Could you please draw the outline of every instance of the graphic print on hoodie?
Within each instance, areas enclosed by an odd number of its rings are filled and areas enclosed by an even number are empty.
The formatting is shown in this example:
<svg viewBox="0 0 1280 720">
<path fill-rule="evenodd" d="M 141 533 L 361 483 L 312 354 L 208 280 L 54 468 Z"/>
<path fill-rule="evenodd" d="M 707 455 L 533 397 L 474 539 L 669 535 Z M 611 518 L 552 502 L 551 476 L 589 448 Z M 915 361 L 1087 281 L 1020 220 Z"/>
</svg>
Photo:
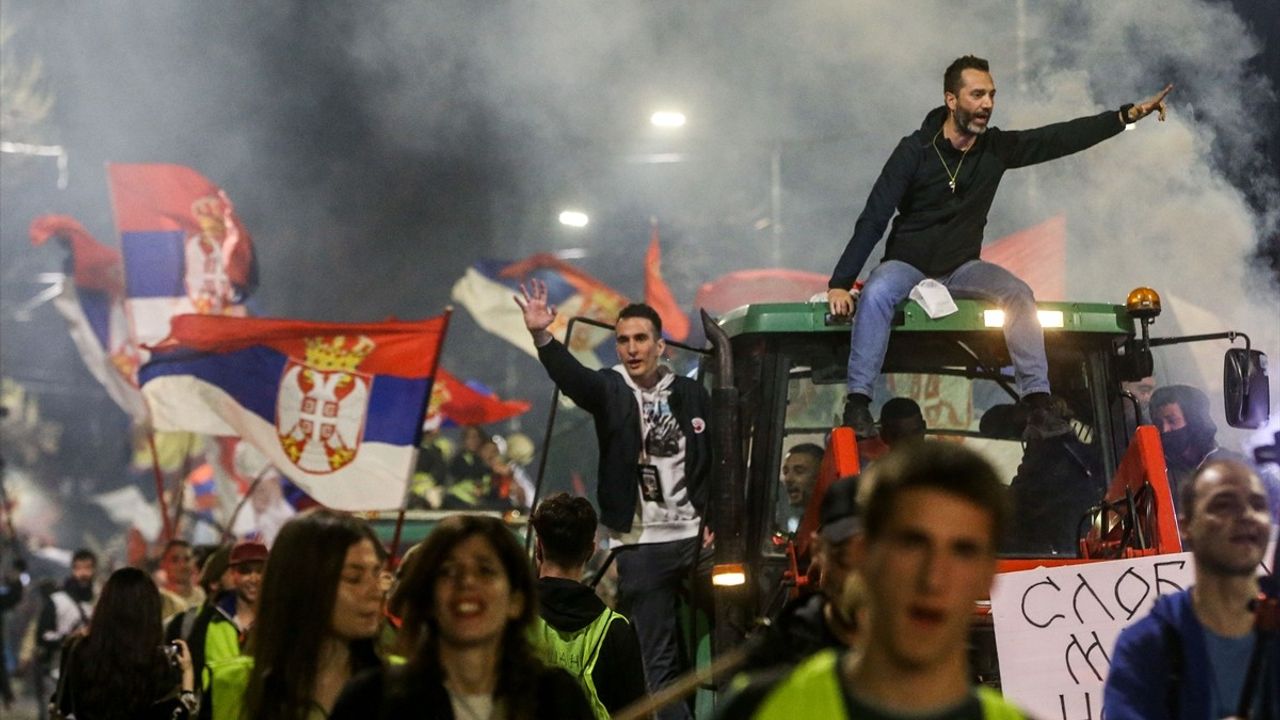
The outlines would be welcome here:
<svg viewBox="0 0 1280 720">
<path fill-rule="evenodd" d="M 651 466 L 656 472 L 656 487 L 645 488 L 647 474 L 642 473 L 637 490 L 637 508 L 631 531 L 627 533 L 611 533 L 611 546 L 667 542 L 696 537 L 701 520 L 688 494 L 687 482 L 684 477 L 686 441 L 677 419 L 673 414 L 669 402 L 674 376 L 667 368 L 660 368 L 660 378 L 653 388 L 646 390 L 635 384 L 621 364 L 614 368 L 624 379 L 636 398 L 640 412 L 642 451 L 637 466 Z"/>
</svg>

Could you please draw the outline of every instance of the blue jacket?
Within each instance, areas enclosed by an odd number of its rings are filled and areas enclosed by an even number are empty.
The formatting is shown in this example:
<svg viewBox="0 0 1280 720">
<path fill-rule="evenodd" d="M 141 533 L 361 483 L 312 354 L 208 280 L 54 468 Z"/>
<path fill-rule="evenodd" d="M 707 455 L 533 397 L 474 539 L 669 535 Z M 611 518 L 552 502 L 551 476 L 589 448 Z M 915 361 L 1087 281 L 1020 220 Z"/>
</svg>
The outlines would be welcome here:
<svg viewBox="0 0 1280 720">
<path fill-rule="evenodd" d="M 1210 669 L 1203 627 L 1193 611 L 1189 590 L 1160 597 L 1148 615 L 1122 631 L 1116 643 L 1104 692 L 1104 707 L 1107 720 L 1203 720 L 1211 718 Z M 1280 640 L 1273 636 L 1262 641 L 1266 659 L 1258 680 L 1260 687 L 1252 709 L 1253 717 L 1275 717 L 1280 704 Z"/>
<path fill-rule="evenodd" d="M 1104 707 L 1108 720 L 1152 720 L 1170 718 L 1202 720 L 1211 716 L 1208 676 L 1210 671 L 1203 629 L 1193 610 L 1189 590 L 1160 597 L 1148 615 L 1123 630 L 1116 642 L 1104 691 Z"/>
</svg>

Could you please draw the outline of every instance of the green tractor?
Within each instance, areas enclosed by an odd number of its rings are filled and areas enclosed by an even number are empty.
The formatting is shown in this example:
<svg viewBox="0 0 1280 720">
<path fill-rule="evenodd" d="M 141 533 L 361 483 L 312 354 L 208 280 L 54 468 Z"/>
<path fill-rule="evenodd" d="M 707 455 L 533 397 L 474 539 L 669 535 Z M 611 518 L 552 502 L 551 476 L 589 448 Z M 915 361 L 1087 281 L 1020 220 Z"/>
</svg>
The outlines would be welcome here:
<svg viewBox="0 0 1280 720">
<path fill-rule="evenodd" d="M 911 398 L 923 409 L 929 438 L 963 443 L 988 457 L 1008 482 L 1017 520 L 1000 560 L 1000 572 L 1181 551 L 1170 486 L 1156 428 L 1137 424 L 1137 402 L 1121 385 L 1152 374 L 1153 347 L 1209 340 L 1243 341 L 1244 347 L 1227 350 L 1224 365 L 1225 418 L 1230 426 L 1257 428 L 1266 422 L 1269 402 L 1265 355 L 1250 348 L 1248 336 L 1234 331 L 1178 338 L 1150 338 L 1149 325 L 1161 310 L 1157 293 L 1141 287 L 1122 305 L 1060 302 L 1039 304 L 1054 393 L 1070 417 L 1075 436 L 1070 442 L 1022 441 L 1023 424 L 999 308 L 980 301 L 957 300 L 958 312 L 933 320 L 913 301 L 904 302 L 896 313 L 886 359 L 873 398 L 873 412 L 891 397 Z M 849 318 L 832 318 L 824 302 L 744 305 L 716 321 L 704 315 L 709 351 L 667 342 L 674 369 L 699 374 L 711 388 L 716 457 L 708 520 L 717 541 L 692 582 L 689 645 L 697 654 L 700 676 L 699 716 L 710 710 L 726 675 L 706 672 L 713 659 L 728 657 L 761 621 L 767 621 L 807 585 L 808 533 L 815 527 L 822 494 L 836 479 L 855 474 L 886 449 L 877 440 L 856 443 L 852 431 L 839 426 L 850 341 Z M 565 402 L 554 403 L 538 478 L 541 495 L 561 489 L 590 495 L 596 456 L 590 416 Z M 779 478 L 785 450 L 801 443 L 816 443 L 827 449 L 821 475 L 803 508 L 790 508 Z M 974 637 L 974 667 L 983 682 L 999 684 L 999 667 L 988 609 L 978 606 Z M 577 317 L 569 324 L 570 346 L 593 347 L 606 339 L 611 327 Z"/>
</svg>

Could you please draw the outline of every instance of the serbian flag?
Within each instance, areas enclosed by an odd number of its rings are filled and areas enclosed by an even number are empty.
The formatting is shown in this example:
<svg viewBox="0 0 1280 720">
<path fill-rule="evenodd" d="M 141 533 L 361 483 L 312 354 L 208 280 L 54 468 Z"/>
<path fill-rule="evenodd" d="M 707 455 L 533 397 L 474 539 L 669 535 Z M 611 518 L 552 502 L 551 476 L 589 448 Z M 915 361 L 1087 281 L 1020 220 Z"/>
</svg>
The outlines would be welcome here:
<svg viewBox="0 0 1280 720">
<path fill-rule="evenodd" d="M 557 307 L 558 318 L 548 330 L 563 343 L 568 319 L 583 316 L 611 325 L 616 321 L 618 312 L 630 302 L 627 298 L 584 271 L 545 252 L 514 262 L 486 259 L 474 264 L 452 288 L 452 298 L 468 310 L 480 327 L 504 339 L 536 358 L 536 349 L 524 324 L 522 313 L 512 298 L 519 293 L 519 285 L 535 277 L 547 284 L 549 303 Z M 589 367 L 599 367 L 617 362 L 612 346 L 612 333 L 589 327 L 576 327 L 568 345 L 569 350 Z"/>
<path fill-rule="evenodd" d="M 127 314 L 137 341 L 145 347 L 168 337 L 170 317 L 183 313 L 244 316 L 243 302 L 257 283 L 252 243 L 225 192 L 189 167 L 165 164 L 109 164 L 107 172 L 124 261 Z"/>
<path fill-rule="evenodd" d="M 351 511 L 399 509 L 416 459 L 417 444 L 447 322 L 448 314 L 422 321 L 355 324 L 184 314 L 173 319 L 171 336 L 152 349 L 152 359 L 140 370 L 140 381 L 156 428 L 240 437 L 262 453 L 267 460 L 318 502 L 332 508 Z"/>
<path fill-rule="evenodd" d="M 683 341 L 687 339 L 690 331 L 690 319 L 680 308 L 670 288 L 662 277 L 661 270 L 661 252 L 656 220 L 651 222 L 651 239 L 646 255 L 644 289 L 645 303 L 654 308 L 663 321 L 663 334 L 676 341 Z"/>
<path fill-rule="evenodd" d="M 53 300 L 54 306 L 67 321 L 71 338 L 90 372 L 104 387 L 111 398 L 136 422 L 143 421 L 147 412 L 138 388 L 136 375 L 140 357 L 138 348 L 129 334 L 123 303 L 124 284 L 120 251 L 99 242 L 73 217 L 58 215 L 45 215 L 37 218 L 30 225 L 29 231 L 32 244 L 39 246 L 54 238 L 63 240 L 69 248 L 68 267 L 71 281 L 63 280 L 59 294 Z"/>
<path fill-rule="evenodd" d="M 529 402 L 521 400 L 503 400 L 493 393 L 470 382 L 464 383 L 441 367 L 437 372 L 432 387 L 430 401 L 423 429 L 435 430 L 446 424 L 460 425 L 484 425 L 509 419 L 527 412 L 531 406 Z"/>
</svg>

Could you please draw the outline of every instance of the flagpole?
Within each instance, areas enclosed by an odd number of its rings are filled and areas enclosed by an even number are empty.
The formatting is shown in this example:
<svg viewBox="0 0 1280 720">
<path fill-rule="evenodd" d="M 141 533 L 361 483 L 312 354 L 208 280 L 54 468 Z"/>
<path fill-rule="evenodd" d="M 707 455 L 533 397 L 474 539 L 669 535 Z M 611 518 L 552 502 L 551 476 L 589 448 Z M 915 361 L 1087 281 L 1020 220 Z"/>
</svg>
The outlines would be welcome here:
<svg viewBox="0 0 1280 720">
<path fill-rule="evenodd" d="M 267 474 L 274 468 L 269 462 L 254 478 L 244 496 L 239 500 L 222 532 L 222 542 L 224 544 L 234 536 L 234 525 L 237 518 L 244 505 L 250 498 L 253 493 Z"/>
<path fill-rule="evenodd" d="M 195 435 L 188 432 L 188 440 L 178 480 L 175 484 L 175 488 L 173 520 L 171 527 L 174 538 L 181 532 L 181 521 L 184 514 L 186 480 L 191 471 L 190 464 L 190 455 L 194 442 Z"/>
<path fill-rule="evenodd" d="M 160 467 L 154 427 L 152 427 L 150 405 L 143 397 L 143 405 L 147 412 L 146 427 L 147 439 L 152 458 L 152 465 L 165 542 L 173 538 L 173 529 L 168 512 L 163 473 Z M 109 162 L 104 162 L 104 172 L 108 178 L 108 189 L 113 220 L 118 238 L 122 238 L 121 221 L 118 205 L 116 189 L 111 181 Z M 128 290 L 126 281 L 122 303 L 128 336 L 132 346 L 140 350 L 134 319 L 128 303 Z M 127 274 L 124 264 L 123 247 L 121 247 L 121 270 L 127 279 Z"/>
<path fill-rule="evenodd" d="M 439 342 L 429 370 L 430 386 L 424 396 L 424 400 L 417 414 L 419 421 L 414 436 L 414 447 L 419 453 L 423 431 L 422 427 L 430 401 L 431 392 L 433 388 L 443 352 L 444 344 L 453 310 L 452 304 L 444 309 Z M 399 549 L 409 496 L 412 491 L 412 481 L 413 469 L 411 469 L 399 510 L 389 553 L 390 562 L 398 564 L 397 556 Z"/>
<path fill-rule="evenodd" d="M 147 428 L 147 437 L 152 459 L 152 465 L 162 522 L 165 542 L 173 538 L 173 530 L 165 497 L 165 480 L 159 463 L 158 452 L 155 437 L 155 431 L 151 428 Z"/>
</svg>

